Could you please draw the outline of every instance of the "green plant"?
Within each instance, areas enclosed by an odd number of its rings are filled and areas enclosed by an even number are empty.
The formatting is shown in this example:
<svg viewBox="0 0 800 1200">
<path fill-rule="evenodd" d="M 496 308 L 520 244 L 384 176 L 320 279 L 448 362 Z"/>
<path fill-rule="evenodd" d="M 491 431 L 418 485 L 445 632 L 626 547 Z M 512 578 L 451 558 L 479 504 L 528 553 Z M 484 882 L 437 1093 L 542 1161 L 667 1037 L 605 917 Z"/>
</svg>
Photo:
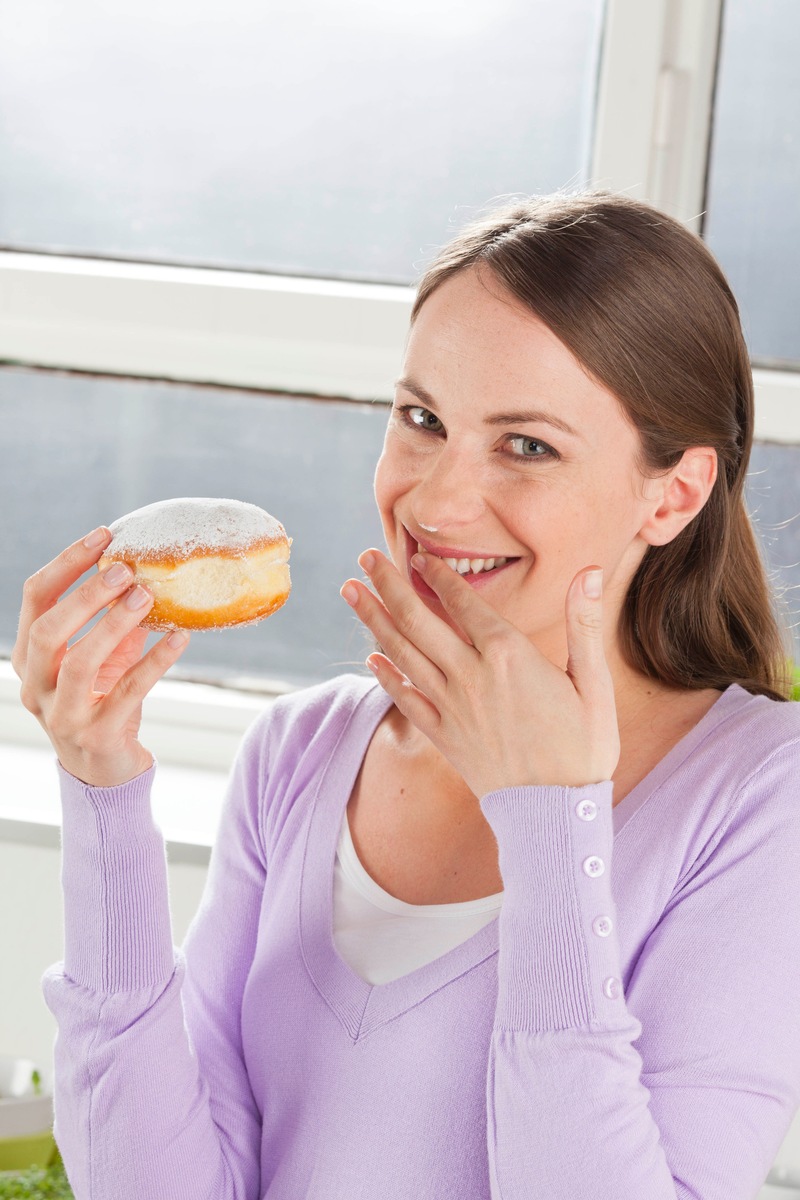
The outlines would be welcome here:
<svg viewBox="0 0 800 1200">
<path fill-rule="evenodd" d="M 74 1200 L 74 1194 L 71 1189 L 62 1163 L 60 1159 L 56 1164 L 47 1168 L 34 1167 L 12 1175 L 0 1176 L 0 1200 Z"/>
<path fill-rule="evenodd" d="M 800 701 L 800 665 L 794 667 L 794 684 L 791 698 L 796 701 Z"/>
</svg>

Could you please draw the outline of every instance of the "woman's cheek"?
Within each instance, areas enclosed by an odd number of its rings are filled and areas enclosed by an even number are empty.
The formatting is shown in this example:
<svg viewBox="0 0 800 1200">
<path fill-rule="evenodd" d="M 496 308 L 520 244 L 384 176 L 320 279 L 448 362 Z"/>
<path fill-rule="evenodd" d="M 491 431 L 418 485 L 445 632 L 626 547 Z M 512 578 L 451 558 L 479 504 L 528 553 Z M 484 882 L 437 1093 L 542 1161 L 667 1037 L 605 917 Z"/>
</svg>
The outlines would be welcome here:
<svg viewBox="0 0 800 1200">
<path fill-rule="evenodd" d="M 380 504 L 382 497 L 391 497 L 404 491 L 419 476 L 421 467 L 418 453 L 401 439 L 395 436 L 387 435 L 383 451 L 376 466 L 374 481 L 375 491 Z"/>
</svg>

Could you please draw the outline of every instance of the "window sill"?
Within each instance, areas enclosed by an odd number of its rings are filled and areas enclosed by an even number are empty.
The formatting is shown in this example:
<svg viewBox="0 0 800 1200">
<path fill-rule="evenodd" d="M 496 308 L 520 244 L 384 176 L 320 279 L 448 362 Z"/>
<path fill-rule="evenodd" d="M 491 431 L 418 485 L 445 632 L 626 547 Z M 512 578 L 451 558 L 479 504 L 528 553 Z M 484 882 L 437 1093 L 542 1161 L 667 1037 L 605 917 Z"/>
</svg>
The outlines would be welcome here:
<svg viewBox="0 0 800 1200">
<path fill-rule="evenodd" d="M 263 693 L 167 679 L 159 681 L 144 701 L 141 740 L 161 763 L 228 773 L 242 736 L 251 723 L 279 695 L 296 689 L 286 683 L 265 681 Z M 38 722 L 20 701 L 20 681 L 8 660 L 0 660 L 0 743 L 44 748 L 52 753 L 50 743 Z"/>
<path fill-rule="evenodd" d="M 166 839 L 168 862 L 208 863 L 232 762 L 245 730 L 285 687 L 277 684 L 266 694 L 253 694 L 199 684 L 161 679 L 145 702 L 141 739 L 158 761 L 151 800 L 155 819 Z M 60 848 L 61 814 L 55 752 L 41 727 L 19 700 L 19 680 L 8 661 L 0 661 L 0 769 L 5 784 L 0 802 L 0 840 Z"/>
<path fill-rule="evenodd" d="M 165 838 L 168 862 L 207 865 L 219 818 L 228 777 L 227 773 L 158 763 L 153 786 L 152 807 L 155 820 Z M 53 750 L 0 742 L 0 770 L 5 784 L 3 798 L 0 802 L 0 842 L 12 842 L 58 849 L 61 845 L 61 812 L 55 754 Z"/>
<path fill-rule="evenodd" d="M 54 254 L 0 251 L 0 358 L 6 362 L 56 368 L 366 400 L 390 399 L 415 292 L 408 286 L 300 278 L 239 271 L 182 267 Z"/>
</svg>

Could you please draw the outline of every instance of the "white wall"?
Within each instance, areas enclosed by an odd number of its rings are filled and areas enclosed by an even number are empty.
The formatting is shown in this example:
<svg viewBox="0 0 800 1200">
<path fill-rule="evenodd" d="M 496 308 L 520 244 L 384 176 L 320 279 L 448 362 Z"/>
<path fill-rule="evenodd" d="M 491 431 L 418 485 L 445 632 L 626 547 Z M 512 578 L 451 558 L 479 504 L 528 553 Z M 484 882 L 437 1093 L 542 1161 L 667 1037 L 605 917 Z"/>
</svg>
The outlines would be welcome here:
<svg viewBox="0 0 800 1200">
<path fill-rule="evenodd" d="M 41 976 L 47 967 L 63 958 L 63 909 L 60 876 L 61 852 L 59 847 L 24 844 L 0 840 L 0 961 L 2 965 L 0 991 L 0 1054 L 12 1054 L 31 1059 L 36 1062 L 49 1085 L 52 1077 L 52 1050 L 57 1028 L 55 1020 L 45 1005 L 41 989 Z M 168 868 L 174 944 L 180 945 L 199 903 L 207 873 L 207 866 L 172 862 Z"/>
</svg>

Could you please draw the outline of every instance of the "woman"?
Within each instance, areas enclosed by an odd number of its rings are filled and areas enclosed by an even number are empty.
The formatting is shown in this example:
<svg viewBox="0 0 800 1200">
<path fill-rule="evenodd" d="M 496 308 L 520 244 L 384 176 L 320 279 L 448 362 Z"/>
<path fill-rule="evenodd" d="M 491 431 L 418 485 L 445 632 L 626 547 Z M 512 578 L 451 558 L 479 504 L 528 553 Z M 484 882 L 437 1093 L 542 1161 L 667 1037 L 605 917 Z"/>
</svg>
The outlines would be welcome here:
<svg viewBox="0 0 800 1200">
<path fill-rule="evenodd" d="M 321 1198 L 571 1200 L 585 1192 L 611 1200 L 752 1200 L 800 1105 L 798 807 L 800 709 L 788 703 L 787 649 L 741 497 L 753 435 L 752 381 L 734 299 L 708 250 L 677 223 L 629 199 L 601 194 L 534 200 L 497 211 L 460 233 L 423 276 L 374 488 L 389 550 L 360 556 L 372 588 L 352 578 L 341 591 L 381 647 L 368 661 L 378 681 L 352 674 L 281 698 L 248 730 L 232 774 L 203 900 L 181 951 L 173 950 L 162 839 L 148 808 L 155 763 L 137 739 L 142 698 L 182 652 L 166 637 L 145 655 L 139 621 L 151 598 L 98 575 L 55 602 L 102 554 L 108 531 L 73 545 L 28 582 L 14 657 L 25 703 L 42 721 L 58 754 L 64 811 L 65 958 L 44 975 L 44 997 L 56 1017 L 56 1134 L 77 1198 L 187 1197 L 226 1200 Z M 87 619 L 127 593 L 77 645 L 65 646 Z"/>
</svg>

